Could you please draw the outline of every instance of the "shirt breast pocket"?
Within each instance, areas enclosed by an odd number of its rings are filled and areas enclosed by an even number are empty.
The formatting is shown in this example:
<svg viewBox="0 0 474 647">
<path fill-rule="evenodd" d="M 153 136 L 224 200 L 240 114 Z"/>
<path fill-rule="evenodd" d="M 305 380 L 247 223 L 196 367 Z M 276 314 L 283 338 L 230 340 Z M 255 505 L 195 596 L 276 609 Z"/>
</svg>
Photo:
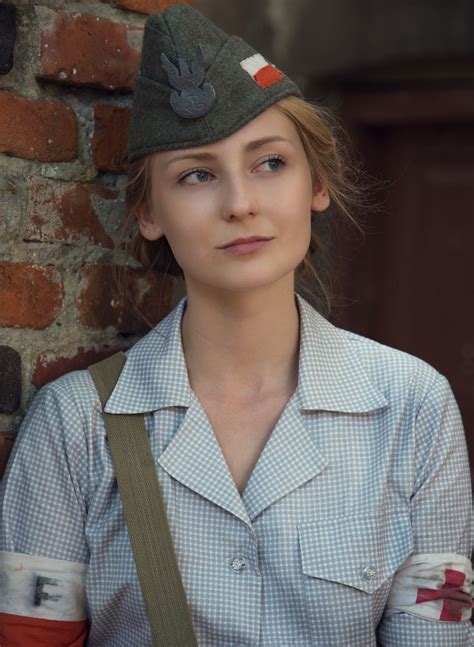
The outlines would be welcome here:
<svg viewBox="0 0 474 647">
<path fill-rule="evenodd" d="M 304 579 L 304 595 L 314 640 L 326 645 L 354 644 L 375 645 L 375 630 L 384 608 L 394 574 L 413 550 L 413 538 L 408 508 L 388 506 L 381 511 L 369 512 L 337 518 L 298 523 L 298 533 L 302 571 Z"/>
</svg>

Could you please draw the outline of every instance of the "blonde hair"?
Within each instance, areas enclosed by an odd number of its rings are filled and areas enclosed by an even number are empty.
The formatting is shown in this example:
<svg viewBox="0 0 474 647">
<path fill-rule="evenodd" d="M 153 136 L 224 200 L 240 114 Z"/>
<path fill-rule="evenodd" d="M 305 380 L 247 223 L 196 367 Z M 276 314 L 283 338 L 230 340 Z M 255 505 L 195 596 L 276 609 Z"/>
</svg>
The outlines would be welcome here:
<svg viewBox="0 0 474 647">
<path fill-rule="evenodd" d="M 335 293 L 337 281 L 334 270 L 333 255 L 339 225 L 336 218 L 352 225 L 362 232 L 355 215 L 358 210 L 369 206 L 367 199 L 368 178 L 354 158 L 347 134 L 330 110 L 295 96 L 288 96 L 272 106 L 292 120 L 300 136 L 310 166 L 313 182 L 326 187 L 332 204 L 325 212 L 313 214 L 310 246 L 304 258 L 295 271 L 295 289 L 326 317 L 331 313 L 336 300 Z M 175 258 L 167 240 L 164 236 L 155 241 L 146 240 L 137 229 L 132 235 L 135 226 L 137 209 L 142 205 L 151 202 L 151 165 L 152 153 L 130 163 L 126 188 L 126 217 L 117 246 L 123 246 L 125 240 L 129 240 L 126 250 L 148 270 L 182 277 L 183 273 Z M 362 179 L 366 183 L 362 189 Z"/>
</svg>

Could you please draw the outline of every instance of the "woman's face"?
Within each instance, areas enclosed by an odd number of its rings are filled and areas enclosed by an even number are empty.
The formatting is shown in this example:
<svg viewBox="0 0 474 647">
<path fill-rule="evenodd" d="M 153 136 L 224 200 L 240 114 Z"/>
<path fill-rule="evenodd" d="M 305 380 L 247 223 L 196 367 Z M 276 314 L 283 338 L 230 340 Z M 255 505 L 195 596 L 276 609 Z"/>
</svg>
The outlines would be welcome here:
<svg viewBox="0 0 474 647">
<path fill-rule="evenodd" d="M 209 145 L 155 153 L 151 166 L 152 180 L 151 205 L 139 209 L 138 222 L 142 235 L 151 241 L 165 235 L 176 259 L 183 270 L 188 290 L 194 283 L 213 289 L 240 291 L 256 289 L 281 280 L 296 269 L 308 250 L 311 231 L 311 211 L 323 211 L 330 205 L 327 191 L 321 187 L 313 187 L 309 165 L 298 133 L 290 119 L 271 107 L 229 137 Z M 235 254 L 236 248 L 221 248 L 236 239 L 259 236 L 271 239 L 255 250 Z"/>
</svg>

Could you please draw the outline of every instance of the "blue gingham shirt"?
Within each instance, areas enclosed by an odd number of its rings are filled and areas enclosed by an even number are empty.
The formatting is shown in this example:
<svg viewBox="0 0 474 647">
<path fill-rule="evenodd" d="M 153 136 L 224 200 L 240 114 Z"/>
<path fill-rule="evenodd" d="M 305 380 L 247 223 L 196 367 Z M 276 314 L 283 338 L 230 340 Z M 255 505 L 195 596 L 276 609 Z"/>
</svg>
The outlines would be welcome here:
<svg viewBox="0 0 474 647">
<path fill-rule="evenodd" d="M 453 554 L 471 556 L 471 488 L 466 446 L 459 410 L 447 380 L 423 360 L 331 325 L 295 292 L 300 317 L 299 385 L 281 415 L 240 497 L 204 409 L 189 384 L 181 340 L 181 320 L 187 297 L 183 297 L 174 310 L 128 352 L 126 365 L 105 409 L 109 413 L 144 414 L 179 564 L 199 645 L 224 647 L 263 646 L 370 646 L 457 647 L 470 645 L 470 621 L 450 622 L 427 620 L 408 613 L 387 613 L 387 600 L 396 571 L 413 554 Z M 70 373 L 43 388 L 35 398 L 20 429 L 2 484 L 3 508 L 0 550 L 58 559 L 87 565 L 84 583 L 90 629 L 89 647 L 151 646 L 151 636 L 133 559 L 102 421 L 100 404 L 88 370 Z"/>
</svg>

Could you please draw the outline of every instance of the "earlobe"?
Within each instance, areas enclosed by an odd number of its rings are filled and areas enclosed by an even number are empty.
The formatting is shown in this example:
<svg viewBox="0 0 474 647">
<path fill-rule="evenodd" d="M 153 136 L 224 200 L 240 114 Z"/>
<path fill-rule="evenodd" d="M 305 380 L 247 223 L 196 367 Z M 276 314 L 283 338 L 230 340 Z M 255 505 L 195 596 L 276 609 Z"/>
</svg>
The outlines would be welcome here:
<svg viewBox="0 0 474 647">
<path fill-rule="evenodd" d="M 329 194 L 325 187 L 321 186 L 313 195 L 313 199 L 311 205 L 312 211 L 316 211 L 320 212 L 324 211 L 328 208 L 330 203 L 330 199 Z"/>
<path fill-rule="evenodd" d="M 138 226 L 143 237 L 149 240 L 157 240 L 164 234 L 161 228 L 153 217 L 148 206 L 146 205 L 142 205 L 136 210 L 136 215 Z"/>
</svg>

